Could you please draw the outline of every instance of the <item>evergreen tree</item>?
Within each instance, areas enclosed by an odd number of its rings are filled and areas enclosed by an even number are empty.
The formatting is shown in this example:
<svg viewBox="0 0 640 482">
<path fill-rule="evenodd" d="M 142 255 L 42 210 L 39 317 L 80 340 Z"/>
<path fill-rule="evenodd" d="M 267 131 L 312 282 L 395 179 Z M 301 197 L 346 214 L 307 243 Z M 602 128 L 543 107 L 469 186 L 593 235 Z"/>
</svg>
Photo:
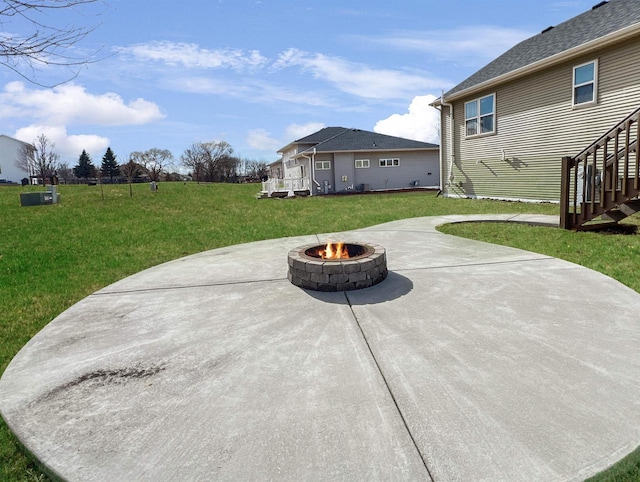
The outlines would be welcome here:
<svg viewBox="0 0 640 482">
<path fill-rule="evenodd" d="M 95 177 L 96 171 L 95 166 L 92 164 L 90 156 L 83 150 L 79 158 L 78 164 L 72 169 L 77 178 L 86 179 L 90 177 Z"/>
<path fill-rule="evenodd" d="M 112 184 L 114 177 L 120 176 L 120 169 L 118 164 L 116 160 L 116 157 L 110 147 L 108 147 L 102 159 L 101 171 L 103 176 L 109 177 Z"/>
</svg>

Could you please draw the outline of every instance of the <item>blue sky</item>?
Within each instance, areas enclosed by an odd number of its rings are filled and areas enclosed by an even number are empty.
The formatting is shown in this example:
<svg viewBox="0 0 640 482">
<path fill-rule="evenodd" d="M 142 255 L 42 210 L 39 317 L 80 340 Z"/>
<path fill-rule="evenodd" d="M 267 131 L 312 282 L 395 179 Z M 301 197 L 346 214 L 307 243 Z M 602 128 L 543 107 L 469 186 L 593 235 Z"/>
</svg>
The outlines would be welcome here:
<svg viewBox="0 0 640 482">
<path fill-rule="evenodd" d="M 91 55 L 101 60 L 82 66 L 74 80 L 49 89 L 29 82 L 0 65 L 0 133 L 30 142 L 42 132 L 55 142 L 62 160 L 74 166 L 83 148 L 99 161 L 109 145 L 122 162 L 130 153 L 155 147 L 172 151 L 178 165 L 181 153 L 195 141 L 228 141 L 238 156 L 271 162 L 278 158 L 276 151 L 293 140 L 327 126 L 351 127 L 438 143 L 437 116 L 429 102 L 520 41 L 591 8 L 598 0 L 481 1 L 475 0 L 180 0 L 108 0 L 78 9 L 52 21 L 96 27 L 71 53 Z M 26 74 L 41 84 L 52 85 L 70 77 L 68 71 L 50 67 Z M 25 25 L 4 18 L 0 31 L 13 35 L 25 35 Z"/>
</svg>

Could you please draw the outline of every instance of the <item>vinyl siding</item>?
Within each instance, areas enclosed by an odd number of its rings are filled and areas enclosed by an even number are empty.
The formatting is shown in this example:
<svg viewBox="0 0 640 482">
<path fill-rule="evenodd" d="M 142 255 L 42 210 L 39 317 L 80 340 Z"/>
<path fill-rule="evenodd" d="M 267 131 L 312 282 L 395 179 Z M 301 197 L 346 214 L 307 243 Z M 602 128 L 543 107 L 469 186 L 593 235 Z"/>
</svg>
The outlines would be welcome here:
<svg viewBox="0 0 640 482">
<path fill-rule="evenodd" d="M 438 186 L 440 178 L 439 155 L 437 149 L 427 151 L 369 152 L 320 153 L 315 156 L 315 160 L 331 160 L 331 170 L 315 170 L 314 178 L 322 187 L 313 189 L 315 194 L 324 194 L 326 180 L 328 193 L 343 192 L 358 190 L 361 185 L 367 185 L 370 190 L 398 189 L 412 187 L 414 181 L 418 181 L 418 186 Z M 399 166 L 391 167 L 379 167 L 379 159 L 399 158 Z M 355 159 L 370 159 L 370 168 L 355 169 Z M 342 181 L 342 176 L 346 176 L 347 181 Z"/>
<path fill-rule="evenodd" d="M 588 55 L 458 101 L 454 105 L 455 148 L 454 179 L 445 189 L 448 195 L 558 201 L 560 193 L 560 163 L 563 156 L 577 154 L 640 105 L 640 38 L 632 42 Z M 464 139 L 464 102 L 492 93 L 496 93 L 496 135 Z M 572 103 L 572 84 L 573 66 L 598 59 L 598 101 L 596 105 L 573 108 Z M 442 140 L 445 181 L 450 157 L 447 134 Z M 443 119 L 442 131 L 449 133 L 447 119 Z M 448 109 L 443 107 L 443 117 L 448 117 Z M 503 148 L 507 159 L 502 159 Z"/>
<path fill-rule="evenodd" d="M 335 163 L 332 154 L 322 154 L 314 157 L 313 165 L 314 173 L 314 179 L 320 185 L 319 189 L 317 185 L 312 186 L 312 189 L 315 189 L 314 193 L 318 194 L 331 193 L 335 192 L 334 174 L 335 170 Z M 315 163 L 319 161 L 330 161 L 331 170 L 315 170 Z"/>
<path fill-rule="evenodd" d="M 356 188 L 354 184 L 355 180 L 354 153 L 334 153 L 335 186 L 335 190 L 339 192 Z M 346 181 L 342 181 L 343 176 L 346 176 Z"/>
<path fill-rule="evenodd" d="M 367 184 L 371 190 L 393 189 L 410 188 L 415 180 L 419 186 L 438 186 L 440 178 L 439 158 L 438 150 L 410 152 L 406 151 L 394 152 L 359 152 L 352 155 L 351 165 L 354 166 L 354 159 L 370 159 L 370 168 L 353 169 L 353 182 L 355 189 L 361 184 Z M 399 158 L 399 166 L 389 167 L 379 167 L 379 159 Z"/>
</svg>

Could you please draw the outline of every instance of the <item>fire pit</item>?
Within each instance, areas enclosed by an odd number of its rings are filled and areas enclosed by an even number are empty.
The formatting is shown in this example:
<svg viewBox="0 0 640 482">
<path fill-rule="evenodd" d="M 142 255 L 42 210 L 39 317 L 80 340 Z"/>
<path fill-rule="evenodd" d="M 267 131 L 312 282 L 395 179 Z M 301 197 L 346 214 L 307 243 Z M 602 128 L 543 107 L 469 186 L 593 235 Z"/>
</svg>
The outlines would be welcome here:
<svg viewBox="0 0 640 482">
<path fill-rule="evenodd" d="M 309 245 L 300 247 L 290 251 L 288 255 L 289 272 L 288 277 L 292 284 L 307 289 L 322 291 L 345 291 L 370 287 L 383 281 L 387 275 L 386 252 L 384 248 L 377 245 L 340 242 L 323 245 Z"/>
</svg>

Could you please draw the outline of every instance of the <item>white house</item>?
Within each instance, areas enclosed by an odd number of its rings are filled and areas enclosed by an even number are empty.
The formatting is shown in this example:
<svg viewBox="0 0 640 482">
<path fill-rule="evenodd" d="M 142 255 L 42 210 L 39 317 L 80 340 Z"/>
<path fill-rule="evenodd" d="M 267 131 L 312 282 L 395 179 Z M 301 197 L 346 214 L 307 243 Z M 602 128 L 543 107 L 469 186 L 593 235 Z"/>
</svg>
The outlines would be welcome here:
<svg viewBox="0 0 640 482">
<path fill-rule="evenodd" d="M 19 183 L 24 177 L 29 178 L 30 174 L 33 174 L 22 170 L 16 166 L 20 151 L 25 146 L 29 146 L 30 144 L 8 136 L 6 135 L 0 135 L 0 183 L 10 183 L 8 182 Z"/>
</svg>

